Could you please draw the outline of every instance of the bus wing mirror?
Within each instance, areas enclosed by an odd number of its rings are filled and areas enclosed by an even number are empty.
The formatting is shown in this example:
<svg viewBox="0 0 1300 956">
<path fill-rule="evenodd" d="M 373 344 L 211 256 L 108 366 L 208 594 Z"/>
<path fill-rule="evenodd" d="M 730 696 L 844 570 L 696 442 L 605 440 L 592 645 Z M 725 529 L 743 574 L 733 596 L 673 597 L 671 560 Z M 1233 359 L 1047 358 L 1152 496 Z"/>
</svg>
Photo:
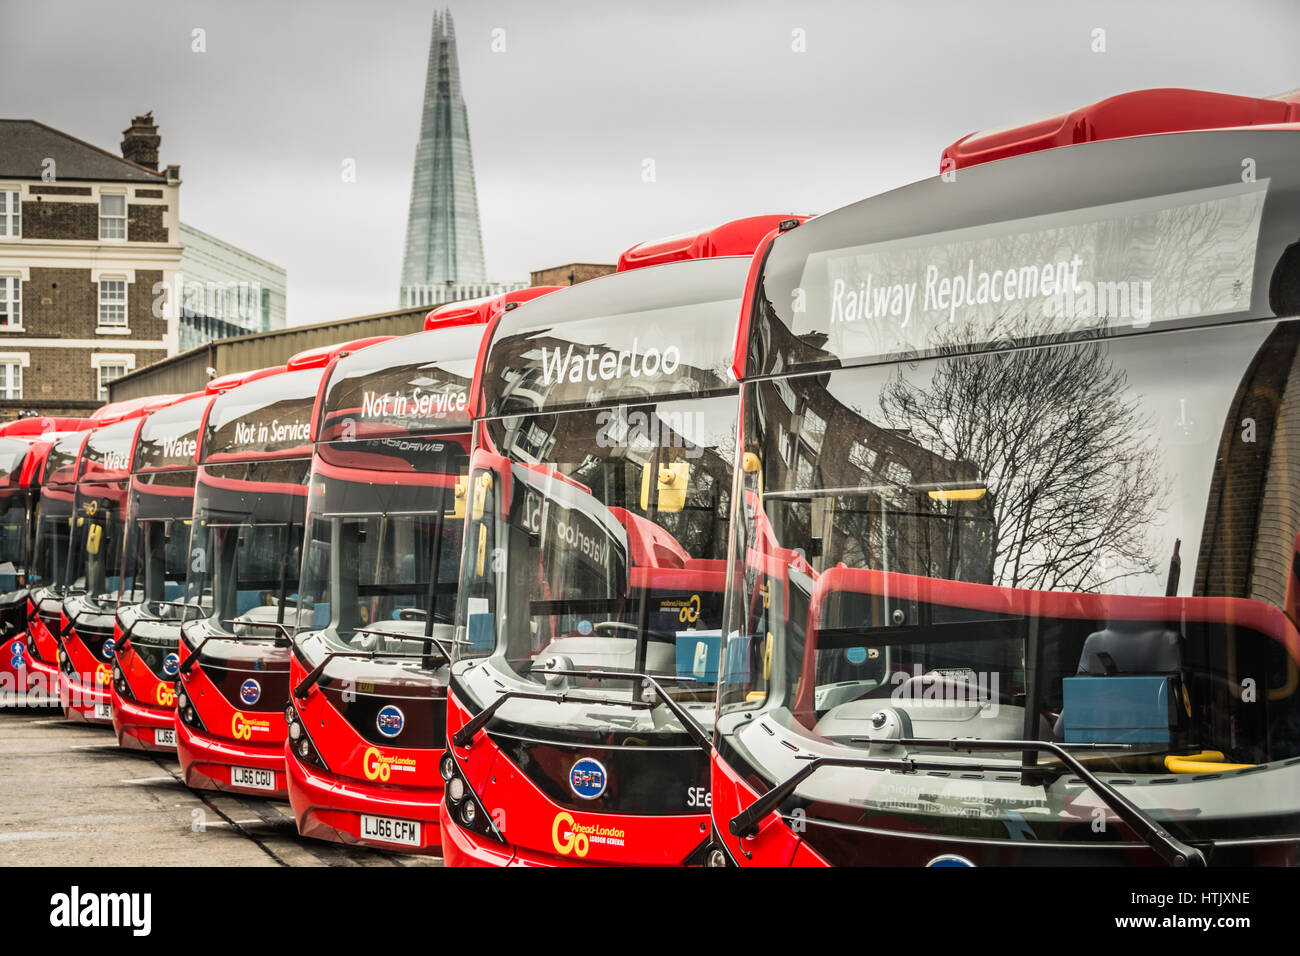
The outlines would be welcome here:
<svg viewBox="0 0 1300 956">
<path fill-rule="evenodd" d="M 653 477 L 657 485 L 657 511 L 663 513 L 675 513 L 684 510 L 686 492 L 689 485 L 690 465 L 685 461 L 675 461 L 657 466 L 650 462 L 643 467 L 642 474 L 640 506 L 643 511 L 650 510 L 650 484 Z"/>
</svg>

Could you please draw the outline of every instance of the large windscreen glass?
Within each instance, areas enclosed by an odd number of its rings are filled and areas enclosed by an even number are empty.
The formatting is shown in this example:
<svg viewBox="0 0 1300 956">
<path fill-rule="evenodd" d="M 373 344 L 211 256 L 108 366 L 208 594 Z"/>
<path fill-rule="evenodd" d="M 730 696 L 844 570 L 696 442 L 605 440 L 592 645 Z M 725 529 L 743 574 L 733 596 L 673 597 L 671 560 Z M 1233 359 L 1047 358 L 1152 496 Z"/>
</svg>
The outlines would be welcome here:
<svg viewBox="0 0 1300 956">
<path fill-rule="evenodd" d="M 744 500 L 736 503 L 737 585 L 723 668 L 722 715 L 765 709 L 796 732 L 860 752 L 893 737 L 946 740 L 963 736 L 1113 746 L 1129 769 L 1164 770 L 1164 754 L 1206 751 L 1231 764 L 1256 764 L 1300 755 L 1300 641 L 1293 621 L 1300 527 L 1291 515 L 1295 476 L 1285 423 L 1292 409 L 1300 322 L 1273 320 L 1131 338 L 961 355 L 753 382 L 744 386 Z"/>
<path fill-rule="evenodd" d="M 88 603 L 102 609 L 116 602 L 120 588 L 124 553 L 126 482 L 80 483 L 76 493 L 67 577 L 70 592 L 84 594 Z"/>
<path fill-rule="evenodd" d="M 72 527 L 71 521 L 74 492 L 70 486 L 65 488 L 45 486 L 35 509 L 36 534 L 33 564 L 30 575 L 30 582 L 33 587 L 60 588 L 67 586 L 68 561 Z"/>
<path fill-rule="evenodd" d="M 0 592 L 8 592 L 24 585 L 26 564 L 29 558 L 27 542 L 29 538 L 27 516 L 29 492 L 19 484 L 21 469 L 31 447 L 26 443 L 10 439 L 0 439 Z"/>
<path fill-rule="evenodd" d="M 124 603 L 142 605 L 144 613 L 155 618 L 179 619 L 188 565 L 195 470 L 137 474 L 132 480 L 130 513 L 132 518 L 127 533 L 126 551 L 121 598 Z"/>
<path fill-rule="evenodd" d="M 469 517 L 458 618 L 462 657 L 489 657 L 527 684 L 555 683 L 544 671 L 645 673 L 662 679 L 683 699 L 712 700 L 718 659 L 736 415 L 735 397 L 728 397 L 489 420 L 473 463 L 468 490 Z M 629 685 L 584 679 L 580 674 L 564 678 L 569 687 L 600 687 L 602 696 L 630 694 Z M 542 707 L 535 716 L 543 724 L 555 719 Z M 505 456 L 486 452 L 487 447 L 504 449 Z"/>
<path fill-rule="evenodd" d="M 200 606 L 198 613 L 216 630 L 239 635 L 269 636 L 272 630 L 254 625 L 296 626 L 297 596 L 310 460 L 302 459 L 204 466 L 195 487 L 195 507 L 185 601 Z"/>
<path fill-rule="evenodd" d="M 408 440 L 405 444 L 422 445 L 421 471 L 404 475 L 358 467 L 365 463 L 365 453 L 352 455 L 352 470 L 319 462 L 312 480 L 302 578 L 303 626 L 323 630 L 338 648 L 382 650 L 386 653 L 408 653 L 426 663 L 446 663 L 446 656 L 420 637 L 443 636 L 437 625 L 451 626 L 460 564 L 460 540 L 464 527 L 464 477 L 469 461 L 460 440 Z M 347 458 L 347 453 L 332 450 L 324 456 L 334 462 Z"/>
</svg>

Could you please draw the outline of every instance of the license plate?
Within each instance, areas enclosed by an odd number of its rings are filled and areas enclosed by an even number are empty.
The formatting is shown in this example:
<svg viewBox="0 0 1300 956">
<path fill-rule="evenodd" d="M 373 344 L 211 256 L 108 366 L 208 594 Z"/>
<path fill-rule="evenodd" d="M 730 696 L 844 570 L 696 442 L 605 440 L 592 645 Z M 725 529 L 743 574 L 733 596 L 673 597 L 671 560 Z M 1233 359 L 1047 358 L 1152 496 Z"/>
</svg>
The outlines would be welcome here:
<svg viewBox="0 0 1300 956">
<path fill-rule="evenodd" d="M 273 771 L 269 770 L 235 767 L 231 767 L 231 785 L 254 789 L 271 791 L 275 789 L 275 776 Z"/>
<path fill-rule="evenodd" d="M 167 729 L 156 729 L 154 736 L 155 746 L 176 747 L 176 740 L 175 731 L 172 727 Z"/>
<path fill-rule="evenodd" d="M 98 703 L 94 704 L 93 715 L 94 719 L 111 720 L 112 718 L 111 702 L 106 702 Z"/>
<path fill-rule="evenodd" d="M 361 815 L 361 835 L 364 839 L 415 847 L 420 847 L 420 832 L 421 824 L 417 822 L 377 816 Z"/>
</svg>

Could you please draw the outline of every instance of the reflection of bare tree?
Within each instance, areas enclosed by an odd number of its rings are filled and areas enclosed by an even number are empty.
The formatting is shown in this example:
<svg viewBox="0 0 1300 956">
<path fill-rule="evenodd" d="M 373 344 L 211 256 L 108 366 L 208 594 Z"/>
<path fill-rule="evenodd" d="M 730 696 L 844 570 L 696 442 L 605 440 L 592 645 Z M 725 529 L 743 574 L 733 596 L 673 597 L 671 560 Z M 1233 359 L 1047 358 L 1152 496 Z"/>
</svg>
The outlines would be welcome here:
<svg viewBox="0 0 1300 956">
<path fill-rule="evenodd" d="M 902 369 L 881 395 L 881 405 L 891 425 L 909 429 L 914 440 L 947 458 L 975 462 L 986 482 L 994 516 L 994 584 L 1042 589 L 1101 590 L 1121 579 L 1155 570 L 1146 534 L 1163 507 L 1164 481 L 1149 422 L 1126 397 L 1127 377 L 1107 360 L 1099 343 L 1070 347 L 958 357 L 941 360 L 928 385 L 910 381 Z"/>
</svg>

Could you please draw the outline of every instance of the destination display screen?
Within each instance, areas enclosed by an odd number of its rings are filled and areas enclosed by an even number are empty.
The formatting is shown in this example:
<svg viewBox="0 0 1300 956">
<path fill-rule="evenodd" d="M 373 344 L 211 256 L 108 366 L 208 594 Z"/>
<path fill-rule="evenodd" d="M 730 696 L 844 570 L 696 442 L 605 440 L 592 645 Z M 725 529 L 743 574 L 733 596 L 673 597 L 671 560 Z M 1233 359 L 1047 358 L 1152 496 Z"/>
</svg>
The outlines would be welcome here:
<svg viewBox="0 0 1300 956">
<path fill-rule="evenodd" d="M 311 369 L 281 374 L 244 385 L 223 394 L 215 400 L 209 414 L 202 452 L 203 462 L 241 458 L 252 459 L 294 455 L 309 455 L 311 450 L 310 427 L 322 370 Z"/>
<path fill-rule="evenodd" d="M 81 460 L 81 472 L 78 480 L 99 481 L 124 480 L 129 474 L 134 443 L 142 421 L 138 418 L 132 418 L 94 430 L 87 440 Z"/>
<path fill-rule="evenodd" d="M 471 423 L 470 390 L 485 326 L 468 326 L 417 333 L 365 348 L 340 360 L 335 366 L 326 391 L 318 440 L 328 442 L 468 431 Z"/>
<path fill-rule="evenodd" d="M 153 413 L 144 422 L 137 445 L 135 470 L 168 468 L 195 468 L 199 434 L 203 414 L 212 398 L 204 396 L 170 406 Z"/>
<path fill-rule="evenodd" d="M 1295 164 L 1283 162 L 1285 142 L 1280 137 L 1254 143 L 1254 165 L 1242 172 L 1242 134 L 1207 134 L 1214 147 L 1195 168 L 1167 153 L 1189 144 L 1147 142 L 1140 153 L 1127 141 L 1052 151 L 958 171 L 956 181 L 927 180 L 822 216 L 777 239 L 763 270 L 750 347 L 762 350 L 762 371 L 851 363 L 916 359 L 955 352 L 1091 338 L 1267 315 L 1270 272 L 1281 250 L 1264 225 L 1279 203 L 1295 203 L 1296 189 L 1281 178 Z"/>
<path fill-rule="evenodd" d="M 730 373 L 740 303 L 750 259 L 731 257 L 678 263 L 615 274 L 545 296 L 503 317 L 489 349 L 483 384 L 488 417 L 670 398 L 700 397 L 736 387 Z"/>
</svg>

